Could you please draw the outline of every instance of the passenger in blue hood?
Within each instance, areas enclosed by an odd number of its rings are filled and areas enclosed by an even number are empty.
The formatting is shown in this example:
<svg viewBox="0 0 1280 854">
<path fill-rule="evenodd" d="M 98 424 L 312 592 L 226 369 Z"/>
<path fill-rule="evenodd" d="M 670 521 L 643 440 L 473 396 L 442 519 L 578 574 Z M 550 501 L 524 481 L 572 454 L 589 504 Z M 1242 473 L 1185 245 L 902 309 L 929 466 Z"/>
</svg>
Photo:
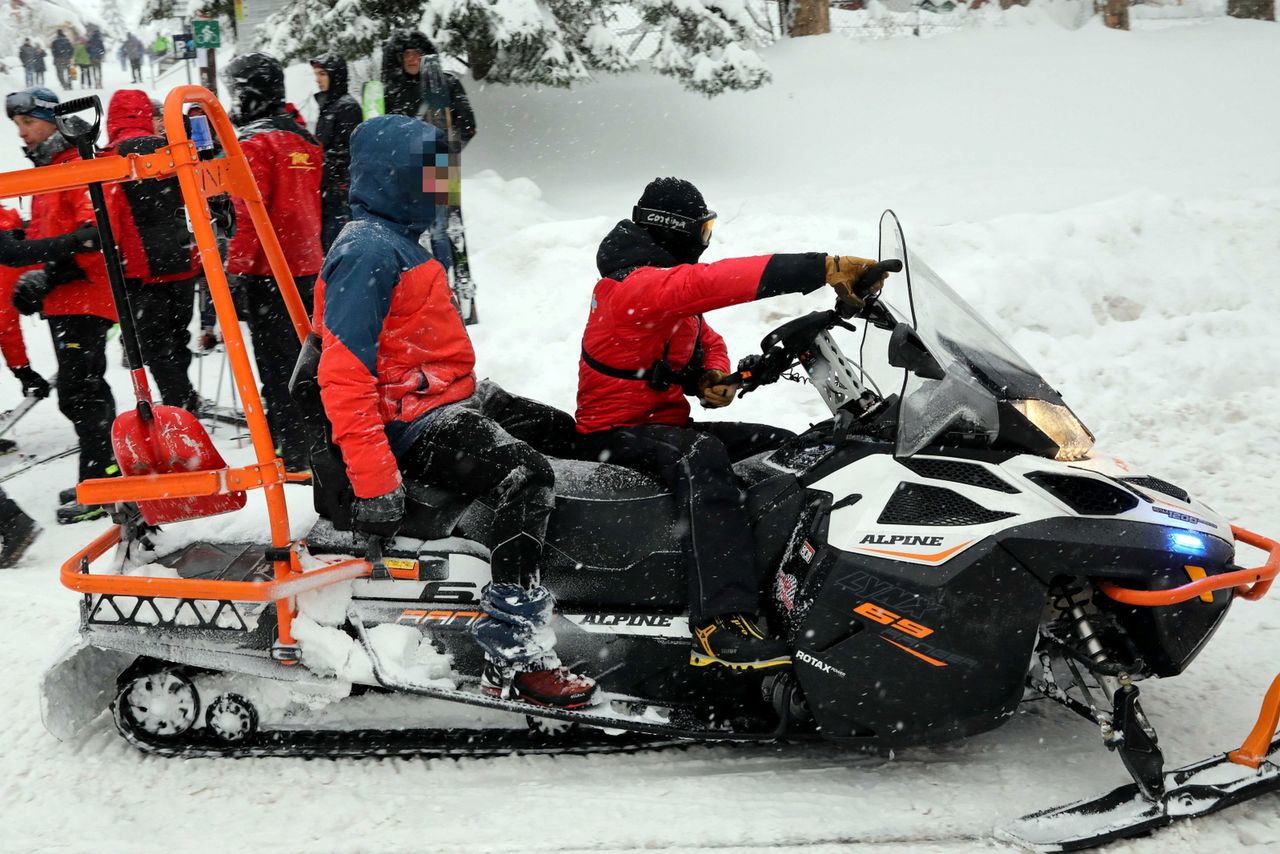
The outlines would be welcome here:
<svg viewBox="0 0 1280 854">
<path fill-rule="evenodd" d="M 561 666 L 550 626 L 555 602 L 539 577 L 549 515 L 554 507 L 555 474 L 538 448 L 572 434 L 572 418 L 555 409 L 511 395 L 488 380 L 476 382 L 474 354 L 443 269 L 418 242 L 447 201 L 448 175 L 437 171 L 438 131 L 414 118 L 385 115 L 361 124 L 352 135 L 351 192 L 352 218 L 327 253 L 316 291 L 316 329 L 322 341 L 318 372 L 321 399 L 354 494 L 350 512 L 357 525 L 397 528 L 405 513 L 405 480 L 484 500 L 495 509 L 489 539 L 492 583 L 484 589 L 480 605 L 490 618 L 471 627 L 487 658 L 480 685 L 486 694 L 568 709 L 591 703 L 596 683 Z"/>
</svg>

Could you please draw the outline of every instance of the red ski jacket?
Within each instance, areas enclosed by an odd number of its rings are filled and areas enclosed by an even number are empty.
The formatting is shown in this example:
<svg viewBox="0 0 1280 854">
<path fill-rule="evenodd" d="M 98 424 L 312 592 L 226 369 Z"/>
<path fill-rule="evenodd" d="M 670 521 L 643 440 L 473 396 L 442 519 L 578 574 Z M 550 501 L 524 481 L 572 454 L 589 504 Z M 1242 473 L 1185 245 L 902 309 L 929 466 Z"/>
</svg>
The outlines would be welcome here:
<svg viewBox="0 0 1280 854">
<path fill-rule="evenodd" d="M 178 180 L 171 178 L 161 181 L 151 180 L 107 185 L 105 192 L 114 235 L 127 277 L 147 283 L 160 283 L 193 278 L 198 272 L 193 238 L 184 223 L 182 198 Z M 108 148 L 104 154 L 152 153 L 166 145 L 166 141 L 154 133 L 153 109 L 149 96 L 141 90 L 119 90 L 112 96 L 107 116 Z"/>
<path fill-rule="evenodd" d="M 56 286 L 44 299 L 42 310 L 43 316 L 92 315 L 116 321 L 117 317 L 104 260 L 99 251 L 75 254 L 75 262 L 85 274 L 84 278 Z M 28 239 L 38 239 L 66 234 L 85 224 L 96 224 L 87 188 L 79 188 L 35 195 L 32 199 L 30 223 L 27 230 Z M 74 148 L 67 148 L 53 157 L 49 165 L 55 165 L 80 158 Z"/>
<path fill-rule="evenodd" d="M 0 266 L 0 350 L 8 367 L 12 369 L 28 366 L 29 361 L 20 324 L 20 315 L 14 307 L 12 301 L 14 287 L 18 278 L 23 271 L 35 268 L 29 267 L 19 268 Z M 0 231 L 9 231 L 21 229 L 23 225 L 20 214 L 12 209 L 0 207 Z"/>
<path fill-rule="evenodd" d="M 590 312 L 582 340 L 576 417 L 578 433 L 586 434 L 623 427 L 651 424 L 686 425 L 690 419 L 690 407 L 680 383 L 658 391 L 645 379 L 616 377 L 610 374 L 647 371 L 659 360 L 665 360 L 674 371 L 698 374 L 706 370 L 730 371 L 730 360 L 724 341 L 701 317 L 703 312 L 788 292 L 809 292 L 825 283 L 825 254 L 771 255 L 730 259 L 708 264 L 678 264 L 639 227 L 625 220 L 603 242 L 596 261 L 603 277 L 594 288 Z M 694 357 L 700 349 L 701 365 Z"/>
<path fill-rule="evenodd" d="M 417 236 L 429 228 L 435 215 L 434 201 L 422 189 L 422 151 L 433 151 L 436 131 L 418 120 L 397 115 L 362 124 L 352 136 L 352 180 L 350 196 L 354 218 L 330 248 L 315 289 L 315 324 L 322 346 L 318 374 L 321 398 L 357 498 L 373 498 L 390 492 L 402 483 L 396 456 L 408 449 L 433 409 L 468 398 L 476 388 L 474 351 L 453 300 L 444 269 L 417 243 Z"/>
<path fill-rule="evenodd" d="M 292 274 L 296 277 L 317 275 L 321 267 L 324 254 L 321 245 L 321 208 L 322 150 L 313 136 L 286 113 L 251 122 L 241 129 L 239 139 Z M 235 275 L 271 276 L 271 269 L 243 201 L 237 197 L 234 202 L 238 226 L 228 250 L 227 271 Z"/>
</svg>

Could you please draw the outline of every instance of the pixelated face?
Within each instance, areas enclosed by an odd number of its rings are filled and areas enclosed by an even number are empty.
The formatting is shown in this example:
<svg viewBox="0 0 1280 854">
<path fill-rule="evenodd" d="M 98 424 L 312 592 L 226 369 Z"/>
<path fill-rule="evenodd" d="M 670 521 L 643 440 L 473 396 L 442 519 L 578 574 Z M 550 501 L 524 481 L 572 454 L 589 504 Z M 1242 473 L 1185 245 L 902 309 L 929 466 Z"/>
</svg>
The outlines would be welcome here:
<svg viewBox="0 0 1280 854">
<path fill-rule="evenodd" d="M 402 66 L 405 73 L 411 75 L 416 75 L 420 73 L 422 62 L 423 54 L 421 50 L 411 48 L 405 50 L 402 55 Z"/>
<path fill-rule="evenodd" d="M 320 92 L 327 92 L 330 85 L 330 74 L 325 70 L 318 67 L 313 67 L 314 74 L 317 87 Z"/>
<path fill-rule="evenodd" d="M 459 194 L 460 172 L 456 159 L 450 156 L 446 139 L 438 139 L 434 153 L 424 153 L 423 162 L 423 192 L 431 194 L 434 204 L 439 205 L 458 205 Z"/>
<path fill-rule="evenodd" d="M 55 132 L 56 128 L 53 123 L 27 115 L 16 115 L 13 119 L 23 143 L 27 148 L 31 148 L 45 141 Z"/>
</svg>

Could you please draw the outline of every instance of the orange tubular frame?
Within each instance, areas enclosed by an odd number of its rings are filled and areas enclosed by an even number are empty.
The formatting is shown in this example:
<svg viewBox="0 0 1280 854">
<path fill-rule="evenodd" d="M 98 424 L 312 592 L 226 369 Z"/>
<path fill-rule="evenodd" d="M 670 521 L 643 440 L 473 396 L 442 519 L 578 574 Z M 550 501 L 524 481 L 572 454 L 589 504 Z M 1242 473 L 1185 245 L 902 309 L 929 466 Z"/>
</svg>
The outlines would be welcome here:
<svg viewBox="0 0 1280 854">
<path fill-rule="evenodd" d="M 291 536 L 283 486 L 290 479 L 277 456 L 217 245 L 206 198 L 225 193 L 243 200 L 301 342 L 311 331 L 310 322 L 250 168 L 227 115 L 214 94 L 201 86 L 175 87 L 164 101 L 165 129 L 169 145 L 150 154 L 107 157 L 0 174 L 0 199 L 84 187 L 90 184 L 177 177 L 229 357 L 237 390 L 243 403 L 257 464 L 238 468 L 93 480 L 78 485 L 78 499 L 93 504 L 208 495 L 263 488 L 270 520 L 274 577 L 271 581 L 247 582 L 89 574 L 89 565 L 120 542 L 122 534 L 117 525 L 69 559 L 61 568 L 61 583 L 78 593 L 242 601 L 275 601 L 277 605 L 279 661 L 296 664 L 297 658 L 291 623 L 296 615 L 295 595 L 306 590 L 369 574 L 371 566 L 363 560 L 348 560 L 303 574 Z M 202 106 L 226 157 L 202 162 L 182 122 L 184 104 Z"/>
</svg>

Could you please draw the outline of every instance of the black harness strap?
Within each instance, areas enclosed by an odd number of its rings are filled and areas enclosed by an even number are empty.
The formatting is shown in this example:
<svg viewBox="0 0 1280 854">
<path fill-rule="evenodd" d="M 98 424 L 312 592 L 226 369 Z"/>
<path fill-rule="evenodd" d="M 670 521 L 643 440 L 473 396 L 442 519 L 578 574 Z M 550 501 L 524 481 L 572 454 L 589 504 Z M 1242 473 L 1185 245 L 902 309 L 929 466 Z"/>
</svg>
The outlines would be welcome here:
<svg viewBox="0 0 1280 854">
<path fill-rule="evenodd" d="M 662 357 L 647 368 L 628 370 L 614 367 L 601 362 L 590 355 L 583 346 L 581 353 L 581 357 L 586 365 L 597 372 L 615 379 L 644 381 L 658 391 L 665 391 L 673 385 L 687 386 L 690 380 L 688 374 L 692 371 L 700 374 L 702 369 L 703 351 L 701 336 L 703 325 L 703 318 L 699 315 L 694 350 L 685 368 L 677 371 L 668 363 L 671 340 L 666 343 Z"/>
</svg>

